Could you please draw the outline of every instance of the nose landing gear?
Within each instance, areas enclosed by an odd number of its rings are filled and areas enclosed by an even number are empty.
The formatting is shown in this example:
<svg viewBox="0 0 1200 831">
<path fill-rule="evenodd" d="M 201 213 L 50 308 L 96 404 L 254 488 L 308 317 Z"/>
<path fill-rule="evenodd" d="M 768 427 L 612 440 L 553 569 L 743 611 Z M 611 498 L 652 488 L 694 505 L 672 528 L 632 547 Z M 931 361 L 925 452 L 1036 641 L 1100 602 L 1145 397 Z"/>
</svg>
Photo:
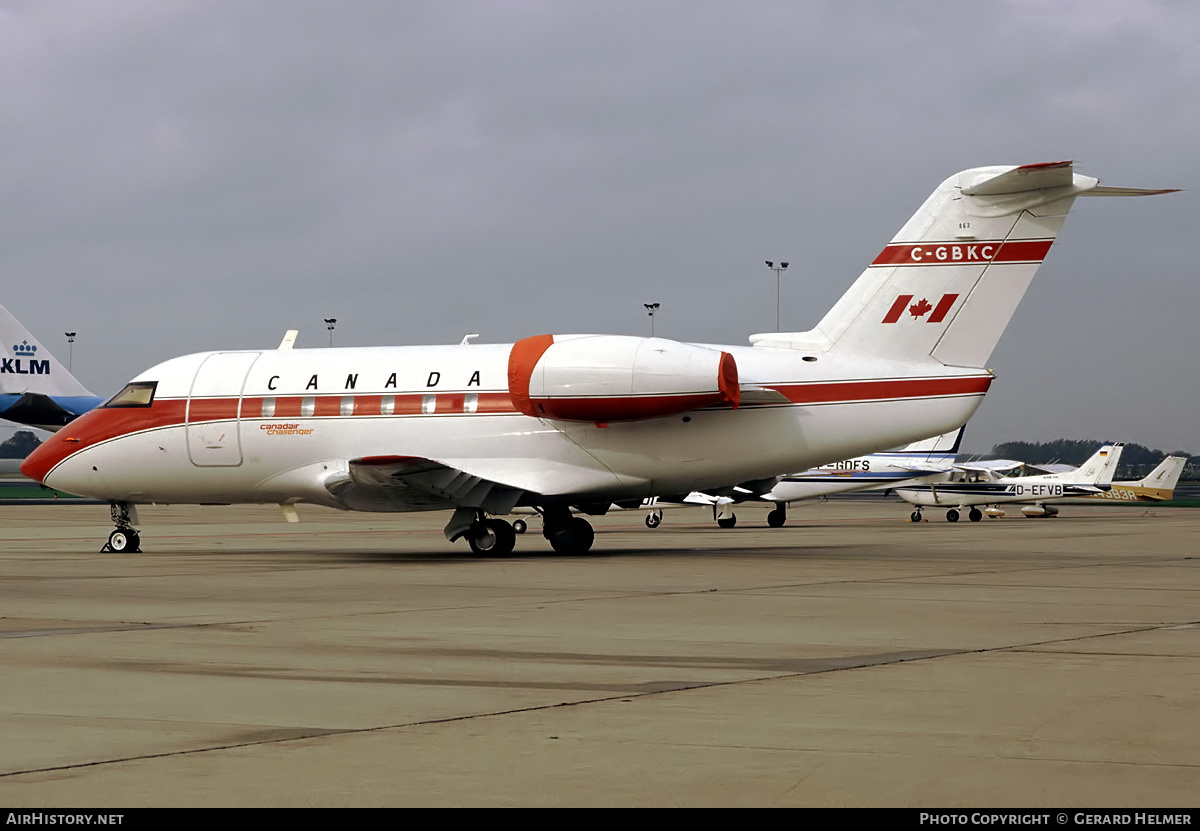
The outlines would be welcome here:
<svg viewBox="0 0 1200 831">
<path fill-rule="evenodd" d="M 135 526 L 139 524 L 136 511 L 136 506 L 131 503 L 119 502 L 111 502 L 110 507 L 110 516 L 117 527 L 110 535 L 106 544 L 102 547 L 101 552 L 106 553 L 141 553 L 140 544 L 140 535 Z"/>
</svg>

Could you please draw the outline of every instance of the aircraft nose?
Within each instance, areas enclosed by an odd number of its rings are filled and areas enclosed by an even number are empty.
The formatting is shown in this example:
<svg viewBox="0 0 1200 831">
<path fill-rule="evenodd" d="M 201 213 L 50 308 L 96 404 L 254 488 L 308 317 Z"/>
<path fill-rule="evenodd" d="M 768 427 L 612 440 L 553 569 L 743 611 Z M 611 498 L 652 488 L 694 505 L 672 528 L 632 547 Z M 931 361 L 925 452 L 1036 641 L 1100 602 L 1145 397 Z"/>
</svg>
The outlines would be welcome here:
<svg viewBox="0 0 1200 831">
<path fill-rule="evenodd" d="M 81 447 L 80 439 L 62 435 L 61 430 L 30 453 L 20 466 L 22 474 L 36 481 L 47 484 L 47 478 L 52 474 L 57 483 L 64 471 L 62 470 L 64 462 Z M 69 488 L 60 488 L 69 491 Z"/>
</svg>

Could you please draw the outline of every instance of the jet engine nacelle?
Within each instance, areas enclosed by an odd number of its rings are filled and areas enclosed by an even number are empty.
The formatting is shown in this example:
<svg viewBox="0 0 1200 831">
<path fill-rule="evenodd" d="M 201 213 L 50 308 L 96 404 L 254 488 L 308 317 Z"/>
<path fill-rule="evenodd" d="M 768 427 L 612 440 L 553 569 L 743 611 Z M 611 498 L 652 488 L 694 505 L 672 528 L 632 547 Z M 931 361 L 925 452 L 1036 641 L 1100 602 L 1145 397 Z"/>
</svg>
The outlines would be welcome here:
<svg viewBox="0 0 1200 831">
<path fill-rule="evenodd" d="M 654 418 L 722 404 L 737 408 L 739 401 L 739 378 L 733 355 L 714 349 L 664 339 L 609 335 L 543 335 L 526 338 L 515 343 L 510 354 L 508 370 L 510 395 L 517 410 L 529 416 L 574 421 L 610 422 Z"/>
</svg>

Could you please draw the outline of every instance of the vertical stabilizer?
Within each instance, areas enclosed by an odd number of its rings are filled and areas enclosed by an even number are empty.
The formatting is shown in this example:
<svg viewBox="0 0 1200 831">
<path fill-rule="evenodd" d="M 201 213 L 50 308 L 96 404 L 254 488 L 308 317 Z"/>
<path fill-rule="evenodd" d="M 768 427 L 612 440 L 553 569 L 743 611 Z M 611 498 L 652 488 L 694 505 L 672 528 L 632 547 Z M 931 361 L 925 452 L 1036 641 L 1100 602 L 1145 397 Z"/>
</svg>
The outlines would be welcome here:
<svg viewBox="0 0 1200 831">
<path fill-rule="evenodd" d="M 1177 456 L 1166 456 L 1153 471 L 1144 478 L 1138 481 L 1130 483 L 1135 486 L 1158 489 L 1172 492 L 1177 485 L 1187 461 L 1187 457 Z M 1172 498 L 1168 494 L 1165 498 Z"/>
<path fill-rule="evenodd" d="M 1123 450 L 1123 443 L 1104 445 L 1091 457 L 1080 466 L 1077 471 L 1077 483 L 1082 484 L 1111 485 Z"/>
<path fill-rule="evenodd" d="M 93 396 L 90 392 L 6 309 L 0 305 L 0 393 L 17 394 L 32 393 L 56 397 Z"/>
<path fill-rule="evenodd" d="M 904 361 L 932 359 L 949 366 L 983 368 L 1036 272 L 1048 252 L 1077 196 L 1087 193 L 1109 196 L 1163 193 L 1170 191 L 1096 187 L 1099 180 L 1075 173 L 1069 161 L 1016 166 L 984 167 L 963 171 L 945 180 L 814 329 L 807 333 L 755 335 L 750 340 L 757 345 L 867 353 Z"/>
</svg>

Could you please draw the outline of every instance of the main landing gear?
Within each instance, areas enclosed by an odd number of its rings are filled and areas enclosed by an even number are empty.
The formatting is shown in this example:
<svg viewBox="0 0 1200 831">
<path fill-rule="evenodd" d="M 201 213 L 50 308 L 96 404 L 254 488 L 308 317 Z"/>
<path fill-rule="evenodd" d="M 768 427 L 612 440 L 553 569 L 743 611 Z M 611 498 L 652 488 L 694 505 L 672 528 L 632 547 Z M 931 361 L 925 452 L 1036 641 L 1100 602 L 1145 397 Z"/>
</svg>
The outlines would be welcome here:
<svg viewBox="0 0 1200 831">
<path fill-rule="evenodd" d="M 733 510 L 732 503 L 727 502 L 713 505 L 714 518 L 718 526 L 723 529 L 730 529 L 736 527 L 737 518 Z"/>
<path fill-rule="evenodd" d="M 496 518 L 489 518 L 480 520 L 472 524 L 466 535 L 470 548 L 475 555 L 504 556 L 511 554 L 515 547 L 516 539 L 516 533 L 512 525 L 504 520 Z"/>
<path fill-rule="evenodd" d="M 768 526 L 772 528 L 782 528 L 786 521 L 786 503 L 781 502 L 776 504 L 776 507 L 768 513 L 767 518 Z"/>
<path fill-rule="evenodd" d="M 980 522 L 985 514 L 978 508 L 972 507 L 968 513 L 968 519 L 972 522 Z M 957 522 L 961 516 L 959 509 L 952 508 L 946 511 L 946 518 L 947 522 Z M 923 520 L 921 509 L 917 508 L 910 515 L 911 522 L 918 523 Z"/>
<path fill-rule="evenodd" d="M 589 551 L 594 541 L 594 531 L 589 522 L 581 517 L 573 516 L 566 507 L 545 510 L 543 514 L 543 534 L 557 554 L 568 555 L 582 555 Z"/>
<path fill-rule="evenodd" d="M 523 519 L 511 524 L 497 517 L 487 517 L 483 511 L 469 508 L 458 508 L 444 530 L 445 536 L 452 542 L 464 536 L 475 555 L 506 556 L 514 552 L 517 534 L 528 529 Z M 594 542 L 594 529 L 584 518 L 573 516 L 568 507 L 555 507 L 543 511 L 543 534 L 558 554 L 586 554 Z"/>
<path fill-rule="evenodd" d="M 653 509 L 645 518 L 645 524 L 647 528 L 653 529 L 659 527 L 663 519 L 663 511 L 660 509 Z"/>
<path fill-rule="evenodd" d="M 116 528 L 110 535 L 106 544 L 102 547 L 101 551 L 107 553 L 140 553 L 140 536 L 135 527 L 138 523 L 136 506 L 130 503 L 120 502 L 111 502 L 110 507 L 110 514 Z"/>
</svg>

